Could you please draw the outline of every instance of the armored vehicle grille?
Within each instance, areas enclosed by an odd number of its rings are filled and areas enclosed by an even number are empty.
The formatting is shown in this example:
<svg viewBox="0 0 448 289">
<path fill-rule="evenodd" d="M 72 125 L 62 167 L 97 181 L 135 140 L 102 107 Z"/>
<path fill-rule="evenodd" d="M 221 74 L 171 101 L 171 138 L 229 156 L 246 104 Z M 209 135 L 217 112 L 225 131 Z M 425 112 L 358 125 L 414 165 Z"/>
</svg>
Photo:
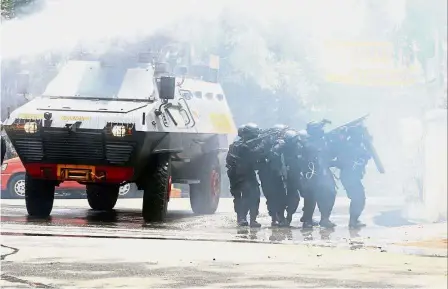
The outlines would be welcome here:
<svg viewBox="0 0 448 289">
<path fill-rule="evenodd" d="M 65 129 L 51 129 L 31 135 L 19 132 L 15 132 L 11 137 L 11 139 L 17 152 L 24 162 L 42 162 L 76 164 L 126 165 L 130 161 L 137 143 L 127 140 L 122 140 L 118 141 L 104 136 L 102 131 L 78 131 L 70 133 Z"/>
<path fill-rule="evenodd" d="M 106 159 L 112 164 L 122 164 L 127 163 L 130 159 L 131 156 L 134 149 L 134 145 L 126 143 L 110 142 L 106 142 Z"/>
<path fill-rule="evenodd" d="M 29 162 L 40 162 L 43 158 L 43 149 L 41 141 L 38 139 L 28 137 L 24 135 L 17 135 L 17 138 L 14 138 L 13 142 L 15 149 L 24 161 Z"/>
<path fill-rule="evenodd" d="M 53 161 L 58 162 L 62 160 L 68 163 L 79 163 L 87 160 L 92 161 L 100 161 L 104 160 L 104 150 L 102 134 L 101 132 L 82 132 L 70 133 L 66 130 L 53 130 L 47 131 L 43 134 L 43 146 L 45 154 L 45 159 L 48 161 Z"/>
</svg>

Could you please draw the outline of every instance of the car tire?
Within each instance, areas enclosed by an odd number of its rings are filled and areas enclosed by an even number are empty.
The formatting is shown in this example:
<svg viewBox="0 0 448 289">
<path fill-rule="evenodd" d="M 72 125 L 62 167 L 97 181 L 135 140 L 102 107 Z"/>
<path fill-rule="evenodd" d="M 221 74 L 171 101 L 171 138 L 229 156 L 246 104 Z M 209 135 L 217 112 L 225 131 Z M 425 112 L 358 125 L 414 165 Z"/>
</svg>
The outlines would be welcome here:
<svg viewBox="0 0 448 289">
<path fill-rule="evenodd" d="M 106 211 L 111 211 L 115 207 L 118 197 L 119 189 L 119 185 L 103 184 L 100 185 L 96 184 L 87 184 L 86 187 L 86 192 L 87 198 L 89 205 L 93 210 Z"/>
<path fill-rule="evenodd" d="M 167 208 L 169 199 L 169 195 L 171 183 L 171 158 L 170 154 L 159 154 L 154 156 L 151 168 L 147 173 L 147 177 L 143 182 L 144 193 L 143 194 L 143 202 L 142 215 L 145 222 L 164 222 L 167 214 Z"/>
<path fill-rule="evenodd" d="M 25 174 L 25 198 L 26 208 L 29 216 L 37 217 L 42 218 L 46 218 L 50 216 L 53 206 L 55 191 L 55 183 L 52 181 L 37 179 L 32 178 L 29 174 Z"/>
<path fill-rule="evenodd" d="M 24 199 L 25 197 L 25 174 L 21 173 L 20 173 L 13 175 L 10 179 L 8 183 L 8 193 L 11 198 L 16 199 Z"/>
</svg>

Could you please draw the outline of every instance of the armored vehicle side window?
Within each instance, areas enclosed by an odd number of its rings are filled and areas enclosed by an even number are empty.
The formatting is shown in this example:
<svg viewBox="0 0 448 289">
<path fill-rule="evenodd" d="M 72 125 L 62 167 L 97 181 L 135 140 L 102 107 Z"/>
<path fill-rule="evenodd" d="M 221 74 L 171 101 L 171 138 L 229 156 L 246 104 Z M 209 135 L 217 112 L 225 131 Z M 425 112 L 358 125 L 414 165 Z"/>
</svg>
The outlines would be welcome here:
<svg viewBox="0 0 448 289">
<path fill-rule="evenodd" d="M 216 96 L 219 101 L 225 100 L 224 99 L 224 95 L 222 94 L 217 94 Z"/>
<path fill-rule="evenodd" d="M 209 93 L 211 92 L 207 93 L 206 92 L 205 96 L 208 100 L 212 100 L 213 98 L 213 93 Z"/>
<path fill-rule="evenodd" d="M 195 97 L 200 98 L 202 98 L 202 92 L 200 91 L 195 91 L 194 93 Z"/>
<path fill-rule="evenodd" d="M 192 95 L 191 91 L 187 90 L 180 90 L 180 92 L 181 96 L 187 100 L 188 100 L 192 99 L 193 95 Z"/>
</svg>

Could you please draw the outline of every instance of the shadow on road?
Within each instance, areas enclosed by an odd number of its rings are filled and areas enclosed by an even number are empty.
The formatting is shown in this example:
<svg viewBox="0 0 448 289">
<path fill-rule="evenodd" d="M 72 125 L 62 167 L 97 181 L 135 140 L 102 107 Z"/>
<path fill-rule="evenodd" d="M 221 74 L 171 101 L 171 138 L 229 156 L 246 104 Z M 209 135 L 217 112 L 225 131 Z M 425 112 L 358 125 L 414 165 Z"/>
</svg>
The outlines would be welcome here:
<svg viewBox="0 0 448 289">
<path fill-rule="evenodd" d="M 1 222 L 40 225 L 73 226 L 83 226 L 102 227 L 115 228 L 119 227 L 148 228 L 165 228 L 178 221 L 196 217 L 191 211 L 169 211 L 166 220 L 161 223 L 145 223 L 142 217 L 141 210 L 125 209 L 106 211 L 82 210 L 79 209 L 68 212 L 54 212 L 49 218 L 38 218 L 30 216 L 1 216 Z"/>
<path fill-rule="evenodd" d="M 379 226 L 386 227 L 398 227 L 411 225 L 415 225 L 416 223 L 409 222 L 408 220 L 402 217 L 402 210 L 393 210 L 389 211 L 381 212 L 376 216 L 373 218 L 374 223 Z"/>
</svg>

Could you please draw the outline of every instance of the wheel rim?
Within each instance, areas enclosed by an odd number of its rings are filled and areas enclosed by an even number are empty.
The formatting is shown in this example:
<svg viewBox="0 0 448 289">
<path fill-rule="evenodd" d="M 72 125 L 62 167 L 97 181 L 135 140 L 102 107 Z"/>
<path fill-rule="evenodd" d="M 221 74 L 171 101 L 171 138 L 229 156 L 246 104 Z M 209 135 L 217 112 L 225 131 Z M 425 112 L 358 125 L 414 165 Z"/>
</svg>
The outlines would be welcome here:
<svg viewBox="0 0 448 289">
<path fill-rule="evenodd" d="M 19 196 L 22 197 L 26 196 L 25 195 L 25 180 L 18 180 L 14 185 L 14 193 Z"/>
<path fill-rule="evenodd" d="M 123 196 L 124 195 L 128 194 L 130 190 L 131 186 L 131 184 L 127 183 L 129 184 L 126 184 L 122 186 L 120 186 L 119 191 L 119 195 Z"/>
<path fill-rule="evenodd" d="M 220 180 L 218 172 L 215 170 L 213 170 L 211 174 L 211 194 L 213 198 L 214 199 L 220 198 L 219 197 L 220 185 Z"/>
</svg>

